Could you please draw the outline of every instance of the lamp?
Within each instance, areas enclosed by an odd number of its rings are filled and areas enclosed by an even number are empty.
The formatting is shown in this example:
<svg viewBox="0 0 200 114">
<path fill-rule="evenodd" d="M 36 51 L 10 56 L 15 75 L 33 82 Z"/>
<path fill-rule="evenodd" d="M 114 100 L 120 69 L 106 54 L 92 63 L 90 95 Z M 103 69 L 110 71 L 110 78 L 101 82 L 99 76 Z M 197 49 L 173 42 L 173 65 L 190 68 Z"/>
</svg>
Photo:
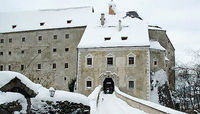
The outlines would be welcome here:
<svg viewBox="0 0 200 114">
<path fill-rule="evenodd" d="M 50 87 L 49 90 L 50 97 L 54 97 L 55 91 L 56 90 L 52 87 Z"/>
</svg>

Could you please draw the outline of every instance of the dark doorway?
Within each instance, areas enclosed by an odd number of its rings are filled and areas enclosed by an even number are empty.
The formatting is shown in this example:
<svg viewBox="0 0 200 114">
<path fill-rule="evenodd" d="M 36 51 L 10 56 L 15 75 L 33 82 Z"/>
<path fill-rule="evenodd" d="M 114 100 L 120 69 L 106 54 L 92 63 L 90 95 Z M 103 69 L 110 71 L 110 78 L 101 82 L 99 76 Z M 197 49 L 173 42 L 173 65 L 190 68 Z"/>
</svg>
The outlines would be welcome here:
<svg viewBox="0 0 200 114">
<path fill-rule="evenodd" d="M 112 94 L 114 90 L 114 80 L 113 82 L 112 78 L 106 78 L 103 83 L 103 87 L 105 95 L 106 94 Z"/>
</svg>

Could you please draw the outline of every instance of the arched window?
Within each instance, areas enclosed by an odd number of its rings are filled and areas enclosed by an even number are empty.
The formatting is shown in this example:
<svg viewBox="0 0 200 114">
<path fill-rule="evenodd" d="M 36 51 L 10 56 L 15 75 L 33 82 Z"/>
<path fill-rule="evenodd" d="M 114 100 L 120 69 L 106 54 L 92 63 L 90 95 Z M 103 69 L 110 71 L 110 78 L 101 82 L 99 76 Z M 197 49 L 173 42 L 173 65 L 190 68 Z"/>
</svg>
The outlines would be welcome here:
<svg viewBox="0 0 200 114">
<path fill-rule="evenodd" d="M 131 54 L 130 52 L 127 56 L 127 66 L 136 66 L 136 55 L 131 52 Z"/>
</svg>

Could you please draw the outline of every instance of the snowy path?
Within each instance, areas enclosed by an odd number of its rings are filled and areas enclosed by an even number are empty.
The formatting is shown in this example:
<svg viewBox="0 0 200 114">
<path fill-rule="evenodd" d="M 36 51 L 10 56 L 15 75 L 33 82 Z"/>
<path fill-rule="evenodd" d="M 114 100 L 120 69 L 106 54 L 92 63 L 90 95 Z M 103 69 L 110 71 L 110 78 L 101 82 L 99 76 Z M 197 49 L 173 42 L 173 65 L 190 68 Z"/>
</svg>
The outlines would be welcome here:
<svg viewBox="0 0 200 114">
<path fill-rule="evenodd" d="M 98 114 L 146 114 L 146 113 L 138 109 L 133 108 L 128 105 L 127 103 L 120 99 L 116 97 L 114 93 L 112 94 L 105 94 L 102 92 L 101 92 L 99 100 L 99 102 L 97 110 Z"/>
</svg>

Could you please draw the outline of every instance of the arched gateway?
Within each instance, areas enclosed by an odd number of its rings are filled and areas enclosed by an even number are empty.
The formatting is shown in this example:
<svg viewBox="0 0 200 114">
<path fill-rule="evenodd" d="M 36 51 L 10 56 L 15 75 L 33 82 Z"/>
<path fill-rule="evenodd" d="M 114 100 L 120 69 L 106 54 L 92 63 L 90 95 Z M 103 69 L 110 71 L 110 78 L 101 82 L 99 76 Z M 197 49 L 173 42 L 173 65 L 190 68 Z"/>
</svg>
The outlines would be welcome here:
<svg viewBox="0 0 200 114">
<path fill-rule="evenodd" d="M 113 73 L 109 71 L 105 72 L 107 73 L 101 73 L 99 79 L 99 85 L 102 85 L 103 87 L 104 93 L 107 93 L 112 94 L 114 90 L 114 86 L 118 86 L 119 84 L 119 78 L 116 73 Z"/>
</svg>

